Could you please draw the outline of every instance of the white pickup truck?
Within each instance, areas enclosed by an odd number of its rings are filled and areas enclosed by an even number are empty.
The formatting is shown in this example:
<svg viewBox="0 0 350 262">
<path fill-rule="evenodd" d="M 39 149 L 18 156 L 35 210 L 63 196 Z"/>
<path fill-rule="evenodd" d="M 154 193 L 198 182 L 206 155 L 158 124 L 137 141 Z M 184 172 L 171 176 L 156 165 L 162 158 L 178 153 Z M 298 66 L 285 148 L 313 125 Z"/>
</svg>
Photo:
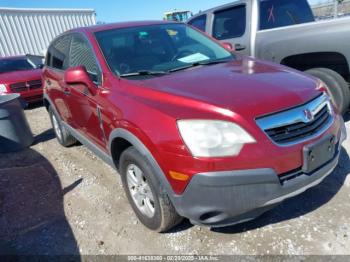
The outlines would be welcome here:
<svg viewBox="0 0 350 262">
<path fill-rule="evenodd" d="M 350 102 L 350 92 L 348 83 L 350 79 L 349 65 L 350 61 L 350 18 L 341 18 L 332 20 L 316 21 L 307 0 L 241 0 L 202 12 L 192 17 L 187 23 L 207 33 L 220 41 L 230 43 L 238 53 L 282 64 L 308 73 L 322 80 L 326 85 L 335 103 L 342 112 L 346 111 Z"/>
</svg>

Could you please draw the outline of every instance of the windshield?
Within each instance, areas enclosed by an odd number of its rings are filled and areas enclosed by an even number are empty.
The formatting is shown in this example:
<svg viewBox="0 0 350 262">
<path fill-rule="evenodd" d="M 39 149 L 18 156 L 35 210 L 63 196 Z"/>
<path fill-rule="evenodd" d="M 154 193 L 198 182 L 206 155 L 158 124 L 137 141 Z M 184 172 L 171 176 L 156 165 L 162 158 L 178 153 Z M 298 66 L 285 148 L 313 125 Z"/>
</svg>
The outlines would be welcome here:
<svg viewBox="0 0 350 262">
<path fill-rule="evenodd" d="M 0 59 L 0 73 L 6 73 L 15 71 L 30 70 L 35 69 L 34 65 L 30 64 L 27 60 L 23 58 L 24 59 Z"/>
<path fill-rule="evenodd" d="M 156 25 L 119 29 L 97 32 L 96 37 L 99 44 L 109 66 L 113 72 L 119 75 L 130 74 L 141 71 L 166 72 L 173 71 L 179 68 L 185 68 L 189 65 L 226 59 L 229 60 L 235 58 L 232 54 L 217 43 L 212 40 L 201 33 L 183 24 L 164 24 L 160 25 Z"/>
<path fill-rule="evenodd" d="M 291 0 L 260 0 L 260 30 L 275 28 L 297 24 L 303 23 L 314 22 L 314 17 L 311 8 L 306 0 L 299 1 Z"/>
</svg>

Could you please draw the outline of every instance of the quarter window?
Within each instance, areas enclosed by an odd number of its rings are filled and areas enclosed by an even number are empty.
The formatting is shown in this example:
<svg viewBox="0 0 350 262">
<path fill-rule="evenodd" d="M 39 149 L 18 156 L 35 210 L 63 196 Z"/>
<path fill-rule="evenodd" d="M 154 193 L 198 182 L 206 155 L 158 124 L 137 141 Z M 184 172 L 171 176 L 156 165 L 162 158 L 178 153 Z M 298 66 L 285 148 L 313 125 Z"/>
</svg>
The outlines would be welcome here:
<svg viewBox="0 0 350 262">
<path fill-rule="evenodd" d="M 82 37 L 78 36 L 73 36 L 71 46 L 69 62 L 69 66 L 72 67 L 81 66 L 85 66 L 86 69 L 92 81 L 96 82 L 100 82 L 99 72 L 97 63 L 92 51 L 89 45 L 88 44 Z"/>
<path fill-rule="evenodd" d="M 205 32 L 206 26 L 206 21 L 207 17 L 206 15 L 202 15 L 200 16 L 196 18 L 195 18 L 188 23 L 189 24 L 204 32 Z"/>
<path fill-rule="evenodd" d="M 228 9 L 222 10 L 215 12 L 213 31 L 213 35 L 215 39 L 222 40 L 234 38 L 240 37 L 244 35 L 246 28 L 246 9 L 245 5 L 240 5 Z"/>
</svg>

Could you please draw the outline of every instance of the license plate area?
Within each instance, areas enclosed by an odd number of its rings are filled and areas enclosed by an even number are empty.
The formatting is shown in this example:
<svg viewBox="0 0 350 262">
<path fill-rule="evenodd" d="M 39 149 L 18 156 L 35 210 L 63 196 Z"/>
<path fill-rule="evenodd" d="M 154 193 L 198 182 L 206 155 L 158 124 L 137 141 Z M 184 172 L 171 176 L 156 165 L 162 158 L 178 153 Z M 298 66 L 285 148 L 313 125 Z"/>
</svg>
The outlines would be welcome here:
<svg viewBox="0 0 350 262">
<path fill-rule="evenodd" d="M 318 142 L 314 144 L 305 146 L 303 150 L 304 157 L 303 158 L 303 172 L 309 174 L 328 162 L 333 158 L 336 152 L 336 148 L 335 137 L 333 136 L 327 136 L 327 137 Z"/>
</svg>

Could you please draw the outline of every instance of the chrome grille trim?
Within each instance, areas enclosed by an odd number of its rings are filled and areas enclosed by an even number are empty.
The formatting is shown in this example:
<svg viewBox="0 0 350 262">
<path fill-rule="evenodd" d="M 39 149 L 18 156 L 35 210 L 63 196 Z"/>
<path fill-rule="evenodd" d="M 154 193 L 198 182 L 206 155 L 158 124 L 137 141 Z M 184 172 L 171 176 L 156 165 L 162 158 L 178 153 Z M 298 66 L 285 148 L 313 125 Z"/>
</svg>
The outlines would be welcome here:
<svg viewBox="0 0 350 262">
<path fill-rule="evenodd" d="M 280 146 L 289 146 L 306 141 L 318 136 L 330 127 L 334 120 L 334 116 L 333 109 L 328 96 L 324 94 L 303 105 L 284 111 L 267 116 L 256 119 L 257 124 L 274 143 Z M 289 142 L 284 142 L 278 141 L 271 135 L 271 131 L 286 128 L 286 136 L 290 130 L 291 137 Z M 316 131 L 308 134 L 309 127 L 318 121 L 320 123 L 317 127 Z M 307 111 L 311 113 L 312 119 L 308 119 L 305 113 Z M 305 134 L 301 131 L 306 129 Z M 327 113 L 323 112 L 327 109 Z M 320 119 L 321 115 L 323 119 Z M 297 132 L 294 134 L 291 132 Z"/>
<path fill-rule="evenodd" d="M 10 88 L 12 92 L 22 92 L 35 89 L 38 89 L 42 87 L 42 80 L 40 79 L 36 80 L 33 80 L 25 82 L 21 82 L 10 84 Z"/>
<path fill-rule="evenodd" d="M 28 81 L 27 84 L 30 90 L 31 89 L 37 89 L 42 87 L 42 82 L 39 78 L 39 80 L 36 80 Z"/>
</svg>

